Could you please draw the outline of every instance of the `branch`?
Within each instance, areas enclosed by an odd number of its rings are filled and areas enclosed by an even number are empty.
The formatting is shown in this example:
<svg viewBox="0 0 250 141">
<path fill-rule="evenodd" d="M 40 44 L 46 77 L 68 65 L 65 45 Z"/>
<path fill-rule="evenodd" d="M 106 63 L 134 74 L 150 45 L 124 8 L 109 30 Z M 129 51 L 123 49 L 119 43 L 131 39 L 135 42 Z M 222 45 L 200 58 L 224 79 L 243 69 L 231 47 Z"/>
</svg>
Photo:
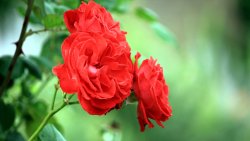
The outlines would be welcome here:
<svg viewBox="0 0 250 141">
<path fill-rule="evenodd" d="M 35 139 L 44 127 L 48 122 L 54 115 L 65 107 L 65 106 L 69 105 L 78 104 L 75 102 L 69 102 L 72 98 L 74 95 L 73 93 L 72 95 L 70 95 L 67 99 L 67 101 L 63 102 L 63 104 L 59 107 L 56 109 L 51 110 L 44 119 L 39 126 L 34 132 L 28 140 L 28 141 L 32 141 L 35 140 Z M 55 99 L 53 98 L 52 104 L 54 103 Z"/>
<path fill-rule="evenodd" d="M 54 32 L 67 31 L 65 28 L 43 28 L 45 29 L 36 30 L 34 31 L 30 29 L 26 34 L 25 37 L 27 37 L 33 34 L 38 34 L 38 33 L 51 31 Z"/>
<path fill-rule="evenodd" d="M 5 88 L 9 82 L 11 78 L 12 73 L 13 71 L 18 58 L 23 52 L 22 50 L 22 46 L 25 39 L 25 35 L 26 31 L 29 21 L 30 16 L 32 9 L 34 1 L 35 0 L 28 0 L 27 10 L 26 11 L 24 21 L 22 27 L 21 33 L 19 37 L 19 39 L 16 43 L 15 41 L 16 48 L 15 53 L 8 68 L 8 71 L 6 76 L 3 82 L 3 83 L 0 88 L 0 97 L 2 96 L 5 89 Z"/>
<path fill-rule="evenodd" d="M 79 103 L 79 101 L 72 101 L 74 102 L 69 102 L 68 105 L 80 104 Z"/>
<path fill-rule="evenodd" d="M 29 141 L 33 141 L 37 136 L 43 128 L 54 115 L 59 111 L 64 108 L 67 104 L 65 103 L 63 103 L 60 107 L 52 111 L 47 115 L 39 126 L 28 140 Z"/>
</svg>

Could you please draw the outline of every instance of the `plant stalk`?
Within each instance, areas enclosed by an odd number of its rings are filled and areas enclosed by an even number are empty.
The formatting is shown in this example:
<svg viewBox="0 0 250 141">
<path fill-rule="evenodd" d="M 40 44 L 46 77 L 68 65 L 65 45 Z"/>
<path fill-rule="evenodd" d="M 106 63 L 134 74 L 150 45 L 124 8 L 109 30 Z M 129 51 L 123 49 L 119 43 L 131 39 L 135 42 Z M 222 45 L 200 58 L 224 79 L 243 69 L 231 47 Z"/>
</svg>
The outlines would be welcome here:
<svg viewBox="0 0 250 141">
<path fill-rule="evenodd" d="M 25 15 L 24 21 L 22 27 L 21 33 L 19 37 L 19 39 L 16 43 L 15 41 L 16 49 L 14 55 L 8 68 L 8 71 L 2 85 L 1 84 L 0 91 L 0 98 L 3 94 L 5 89 L 9 82 L 11 78 L 12 74 L 13 71 L 18 58 L 23 52 L 22 49 L 23 42 L 25 41 L 25 36 L 27 28 L 29 21 L 30 16 L 32 9 L 34 1 L 35 0 L 28 0 L 27 9 Z"/>
<path fill-rule="evenodd" d="M 28 140 L 29 141 L 34 141 L 34 140 L 38 135 L 40 132 L 52 117 L 58 112 L 66 106 L 69 105 L 79 104 L 76 102 L 69 102 L 70 100 L 74 95 L 73 94 L 69 96 L 69 99 L 68 97 L 64 103 L 63 101 L 63 104 L 59 107 L 57 109 L 53 110 L 46 115 L 46 116 L 39 126 L 31 136 Z M 55 98 L 53 98 L 52 104 L 52 106 L 55 101 Z M 56 89 L 55 96 L 57 91 Z"/>
<path fill-rule="evenodd" d="M 67 104 L 65 103 L 63 103 L 60 107 L 52 111 L 47 115 L 39 126 L 28 140 L 29 141 L 33 141 L 44 127 L 47 123 L 52 116 L 53 118 L 53 114 L 54 115 L 59 111 L 64 108 Z"/>
<path fill-rule="evenodd" d="M 54 109 L 55 101 L 57 93 L 57 92 L 59 88 L 59 87 L 57 83 L 55 86 L 55 91 L 53 97 L 51 106 L 51 110 L 53 110 Z"/>
</svg>

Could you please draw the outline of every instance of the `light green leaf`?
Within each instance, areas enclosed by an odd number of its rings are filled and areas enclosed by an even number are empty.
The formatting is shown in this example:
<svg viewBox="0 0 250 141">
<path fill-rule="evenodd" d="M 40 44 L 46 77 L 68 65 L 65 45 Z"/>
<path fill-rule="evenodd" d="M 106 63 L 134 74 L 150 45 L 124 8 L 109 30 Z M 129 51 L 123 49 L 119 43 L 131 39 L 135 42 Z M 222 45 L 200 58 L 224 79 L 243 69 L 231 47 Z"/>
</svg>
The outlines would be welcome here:
<svg viewBox="0 0 250 141">
<path fill-rule="evenodd" d="M 63 16 L 61 15 L 53 14 L 49 14 L 45 16 L 42 20 L 42 22 L 46 29 L 47 28 L 51 28 L 59 26 L 62 26 L 63 24 Z"/>
<path fill-rule="evenodd" d="M 49 124 L 47 124 L 40 133 L 38 137 L 40 141 L 66 141 L 64 137 L 62 135 L 54 126 L 55 125 Z"/>
<path fill-rule="evenodd" d="M 164 26 L 160 23 L 156 22 L 151 24 L 152 29 L 156 32 L 157 35 L 165 41 L 170 44 L 174 44 L 172 45 L 177 46 L 176 38 L 172 35 L 174 34 L 172 33 Z"/>
<path fill-rule="evenodd" d="M 54 2 L 45 2 L 45 7 L 47 15 L 48 14 L 54 14 L 63 15 L 64 12 L 71 9 L 74 9 L 80 5 L 77 4 L 75 7 L 69 8 L 69 5 L 65 4 L 64 6 L 63 4 L 63 0 L 62 3 L 59 4 Z M 75 4 L 78 2 L 73 1 L 69 1 L 69 2 L 73 2 Z"/>
<path fill-rule="evenodd" d="M 142 7 L 137 7 L 135 12 L 137 16 L 149 22 L 153 22 L 158 21 L 158 17 L 156 13 L 150 9 Z"/>
</svg>

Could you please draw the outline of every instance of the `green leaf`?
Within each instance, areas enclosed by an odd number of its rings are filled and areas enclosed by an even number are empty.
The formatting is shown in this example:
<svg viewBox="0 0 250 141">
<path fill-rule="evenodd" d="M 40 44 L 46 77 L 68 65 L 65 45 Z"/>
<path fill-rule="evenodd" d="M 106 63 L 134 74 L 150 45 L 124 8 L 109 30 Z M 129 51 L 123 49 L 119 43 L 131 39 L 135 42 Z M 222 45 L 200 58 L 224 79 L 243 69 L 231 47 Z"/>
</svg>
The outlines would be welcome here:
<svg viewBox="0 0 250 141">
<path fill-rule="evenodd" d="M 66 2 L 73 3 L 75 6 L 71 8 L 69 8 L 70 4 L 66 4 L 62 3 L 65 1 L 61 1 L 59 5 L 59 3 L 51 2 L 45 2 L 45 7 L 47 14 L 54 14 L 63 15 L 64 12 L 70 9 L 74 9 L 80 5 L 76 3 L 79 3 L 75 1 L 70 1 L 66 0 L 68 1 Z"/>
<path fill-rule="evenodd" d="M 61 45 L 63 41 L 67 36 L 67 34 L 52 34 L 52 35 L 48 37 L 46 41 L 44 42 L 41 53 L 41 56 L 49 60 L 53 64 L 51 65 L 56 65 L 60 63 L 62 63 L 61 46 Z"/>
<path fill-rule="evenodd" d="M 127 12 L 131 6 L 131 2 L 134 0 L 117 0 L 115 5 L 113 9 L 114 12 L 123 13 Z"/>
<path fill-rule="evenodd" d="M 53 124 L 47 124 L 40 133 L 38 137 L 39 140 L 42 141 L 66 141 L 65 139 L 59 131 L 55 128 Z"/>
<path fill-rule="evenodd" d="M 32 12 L 29 19 L 29 22 L 33 24 L 41 24 L 41 20 L 39 19 L 35 16 L 34 12 Z M 19 6 L 17 9 L 17 10 L 20 15 L 20 16 L 25 17 L 25 13 L 26 7 L 23 6 Z"/>
<path fill-rule="evenodd" d="M 11 131 L 13 132 L 8 132 L 7 136 L 6 137 L 5 141 L 25 141 L 24 137 L 18 132 L 16 131 Z"/>
<path fill-rule="evenodd" d="M 26 57 L 24 58 L 23 59 L 24 65 L 28 70 L 30 74 L 39 79 L 43 78 L 42 77 L 42 74 L 40 70 L 38 65 L 36 64 L 37 63 L 30 58 Z"/>
<path fill-rule="evenodd" d="M 30 23 L 35 24 L 40 24 L 38 25 L 42 24 L 42 18 L 46 16 L 46 12 L 45 7 L 44 0 L 35 0 L 33 6 L 31 14 L 29 20 Z M 20 5 L 17 9 L 17 10 L 22 17 L 25 17 L 25 13 L 27 6 L 27 1 L 24 1 L 24 4 L 20 4 Z"/>
<path fill-rule="evenodd" d="M 51 28 L 61 26 L 63 25 L 63 17 L 62 15 L 54 14 L 49 14 L 45 16 L 42 20 L 42 22 L 46 29 L 47 28 Z"/>
<path fill-rule="evenodd" d="M 101 5 L 107 9 L 108 11 L 122 13 L 127 12 L 129 10 L 131 1 L 134 1 L 132 0 L 96 0 L 95 2 L 99 3 Z M 85 2 L 89 1 L 90 0 L 85 0 Z"/>
<path fill-rule="evenodd" d="M 166 27 L 161 24 L 157 22 L 156 22 L 152 24 L 151 23 L 152 28 L 160 38 L 161 38 L 168 43 L 173 44 L 171 45 L 177 46 L 177 42 L 175 37 L 173 35 Z"/>
<path fill-rule="evenodd" d="M 63 6 L 69 7 L 70 9 L 74 9 L 78 7 L 82 2 L 83 1 L 85 0 L 80 0 L 76 1 L 72 0 L 60 0 L 60 5 Z"/>
<path fill-rule="evenodd" d="M 26 122 L 25 121 L 26 131 L 27 135 L 30 136 L 38 126 L 39 126 L 47 112 L 48 107 L 46 103 L 43 101 L 36 101 L 38 102 L 30 103 L 32 106 L 29 106 L 27 112 L 28 113 L 25 113 L 24 119 Z"/>
<path fill-rule="evenodd" d="M 44 117 L 48 111 L 48 104 L 46 102 L 39 100 L 41 101 L 32 102 L 28 104 L 33 106 L 29 106 L 27 110 L 24 115 L 24 119 L 23 120 L 25 121 L 26 133 L 29 136 L 33 135 L 32 134 L 37 128 L 40 124 L 44 118 Z M 57 129 L 61 129 L 59 130 L 62 131 L 62 127 L 57 121 L 55 118 L 51 118 L 49 122 L 56 126 Z"/>
<path fill-rule="evenodd" d="M 154 22 L 158 21 L 158 17 L 156 13 L 150 9 L 142 7 L 137 7 L 135 12 L 137 16 L 145 20 L 146 21 L 150 22 Z"/>
<path fill-rule="evenodd" d="M 34 14 L 37 18 L 41 20 L 46 14 L 44 0 L 36 0 L 34 1 L 33 10 Z"/>
<path fill-rule="evenodd" d="M 118 0 L 97 0 L 95 1 L 104 7 L 109 10 L 112 10 L 116 4 L 116 1 Z"/>
<path fill-rule="evenodd" d="M 122 138 L 122 134 L 120 128 L 120 124 L 118 122 L 114 121 L 113 121 L 108 125 L 104 126 L 102 130 L 101 131 L 102 136 L 103 140 L 104 141 L 120 141 L 122 140 L 121 136 Z"/>
<path fill-rule="evenodd" d="M 54 8 L 55 13 L 60 14 L 64 15 L 63 14 L 64 12 L 68 10 L 69 10 L 69 8 L 63 5 L 55 5 Z"/>
<path fill-rule="evenodd" d="M 0 119 L 0 132 L 8 130 L 11 126 L 13 126 L 15 118 L 15 111 L 13 106 L 9 104 L 5 104 L 2 100 L 1 98 L 0 101 L 0 112 L 1 110 Z"/>
<path fill-rule="evenodd" d="M 0 57 L 0 69 L 1 67 L 0 75 L 5 76 L 6 76 L 7 72 L 8 72 L 8 68 L 11 62 L 12 58 L 12 56 L 2 56 L 4 57 Z M 14 67 L 13 73 L 12 74 L 11 79 L 15 79 L 21 76 L 22 76 L 22 75 L 24 72 L 24 68 L 23 63 L 21 58 L 18 58 L 18 59 Z"/>
<path fill-rule="evenodd" d="M 4 76 L 0 74 L 0 87 L 2 85 L 5 78 Z M 11 88 L 9 87 L 13 86 L 14 82 L 14 81 L 15 80 L 11 79 L 8 84 L 7 87 L 7 88 Z"/>
<path fill-rule="evenodd" d="M 27 84 L 26 81 L 22 81 L 21 84 L 21 89 L 22 95 L 27 96 L 25 97 L 31 98 L 32 96 L 32 92 L 31 94 L 30 89 Z"/>
<path fill-rule="evenodd" d="M 53 65 L 53 63 L 47 58 L 41 56 L 39 57 L 34 56 L 30 56 L 31 59 L 35 61 L 36 61 L 36 62 L 40 67 L 41 70 L 46 71 L 50 71 L 51 72 Z"/>
</svg>

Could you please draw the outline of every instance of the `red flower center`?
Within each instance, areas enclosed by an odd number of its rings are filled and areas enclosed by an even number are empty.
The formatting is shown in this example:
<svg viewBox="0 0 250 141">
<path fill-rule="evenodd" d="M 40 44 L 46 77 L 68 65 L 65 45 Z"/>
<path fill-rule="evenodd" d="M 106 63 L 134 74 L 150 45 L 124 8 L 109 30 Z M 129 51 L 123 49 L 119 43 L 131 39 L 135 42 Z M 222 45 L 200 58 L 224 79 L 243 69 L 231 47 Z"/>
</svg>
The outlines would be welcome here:
<svg viewBox="0 0 250 141">
<path fill-rule="evenodd" d="M 88 70 L 88 75 L 91 77 L 95 77 L 97 72 L 98 72 L 98 70 L 95 66 L 89 65 Z"/>
</svg>

